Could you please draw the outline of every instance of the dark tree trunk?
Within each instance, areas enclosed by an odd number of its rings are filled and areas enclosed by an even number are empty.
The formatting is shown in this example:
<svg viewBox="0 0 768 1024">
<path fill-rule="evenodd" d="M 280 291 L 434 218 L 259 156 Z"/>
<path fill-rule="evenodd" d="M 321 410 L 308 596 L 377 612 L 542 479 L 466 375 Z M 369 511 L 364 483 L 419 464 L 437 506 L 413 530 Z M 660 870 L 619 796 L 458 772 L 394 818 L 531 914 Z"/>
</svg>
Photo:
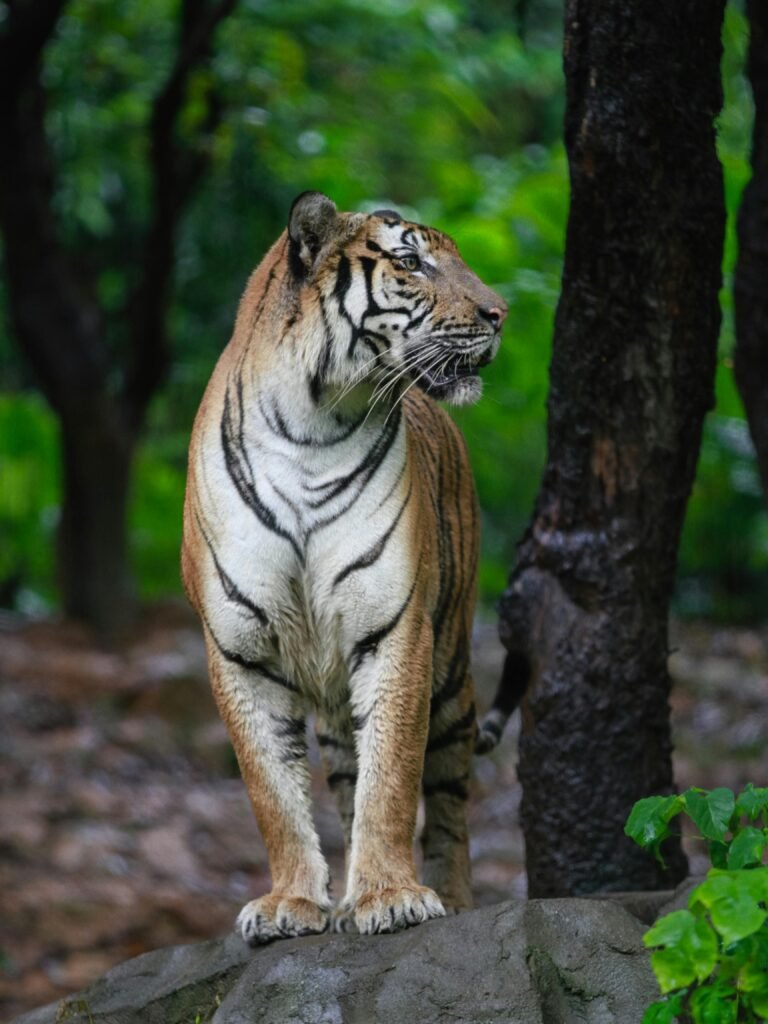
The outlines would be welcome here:
<svg viewBox="0 0 768 1024">
<path fill-rule="evenodd" d="M 556 319 L 548 405 L 548 460 L 534 512 L 501 604 L 501 637 L 511 653 L 530 662 L 533 677 L 524 703 L 519 772 L 523 787 L 522 815 L 531 896 L 549 896 L 668 886 L 685 874 L 685 859 L 677 843 L 668 852 L 669 872 L 662 872 L 651 857 L 623 836 L 623 826 L 635 800 L 672 789 L 667 622 L 680 531 L 697 461 L 703 417 L 713 401 L 724 208 L 713 121 L 720 108 L 720 33 L 724 0 L 682 0 L 666 5 L 650 0 L 568 0 L 564 48 L 567 95 L 565 130 L 572 190 L 561 298 Z"/>
<path fill-rule="evenodd" d="M 744 190 L 738 222 L 739 253 L 734 284 L 735 321 L 737 341 L 735 352 L 735 376 L 746 412 L 755 448 L 764 492 L 768 499 L 768 140 L 768 4 L 763 0 L 748 0 L 747 9 L 750 25 L 750 41 L 748 71 L 754 97 L 755 115 L 752 148 L 752 178 Z"/>
<path fill-rule="evenodd" d="M 102 637 L 115 637 L 132 621 L 136 606 L 136 594 L 127 551 L 127 513 L 132 463 L 136 441 L 131 430 L 122 422 L 113 404 L 108 399 L 83 410 L 81 415 L 72 414 L 61 418 L 61 434 L 63 477 L 63 501 L 58 540 L 58 562 L 67 614 L 90 623 Z"/>
<path fill-rule="evenodd" d="M 211 150 L 209 137 L 221 120 L 221 104 L 212 84 L 205 95 L 206 113 L 197 138 L 183 141 L 178 128 L 191 74 L 211 58 L 215 28 L 233 10 L 236 0 L 183 0 L 180 7 L 176 57 L 169 76 L 156 98 L 148 130 L 153 201 L 137 288 L 120 317 L 130 325 L 130 348 L 123 365 L 110 364 L 104 313 L 93 300 L 94 284 L 78 279 L 78 258 L 61 244 L 53 211 L 55 173 L 45 133 L 45 93 L 42 82 L 42 53 L 67 0 L 27 0 L 8 4 L 7 18 L 0 28 L 0 136 L 4 142 L 0 166 L 0 230 L 3 234 L 11 320 L 17 338 L 61 426 L 63 496 L 58 548 L 60 587 L 64 612 L 92 624 L 104 638 L 113 638 L 134 620 L 137 608 L 128 552 L 127 512 L 133 457 L 149 403 L 166 376 L 170 358 L 165 316 L 171 292 L 177 230 L 184 211 L 207 169 Z"/>
</svg>

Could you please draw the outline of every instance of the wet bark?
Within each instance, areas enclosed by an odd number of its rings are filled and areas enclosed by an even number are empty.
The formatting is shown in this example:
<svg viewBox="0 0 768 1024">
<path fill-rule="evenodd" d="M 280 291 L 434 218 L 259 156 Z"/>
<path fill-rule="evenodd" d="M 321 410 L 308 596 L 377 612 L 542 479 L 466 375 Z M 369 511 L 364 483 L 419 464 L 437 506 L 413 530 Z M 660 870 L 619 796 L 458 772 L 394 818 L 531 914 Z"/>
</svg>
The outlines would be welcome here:
<svg viewBox="0 0 768 1024">
<path fill-rule="evenodd" d="M 205 96 L 206 112 L 195 139 L 182 140 L 178 129 L 191 73 L 211 58 L 215 28 L 233 10 L 236 0 L 184 0 L 180 7 L 176 58 L 165 83 L 155 100 L 148 128 L 153 211 L 146 226 L 144 251 L 136 289 L 117 317 L 130 328 L 127 356 L 119 363 L 110 354 L 106 315 L 96 302 L 94 280 L 83 278 L 82 260 L 62 244 L 54 212 L 55 174 L 45 130 L 46 97 L 43 85 L 42 53 L 66 5 L 66 0 L 12 1 L 0 32 L 0 136 L 3 140 L 3 157 L 0 161 L 0 218 L 12 329 L 61 427 L 63 499 L 58 542 L 60 588 L 64 612 L 92 624 L 105 639 L 116 636 L 135 619 L 137 608 L 128 550 L 127 511 L 133 457 L 150 400 L 166 378 L 171 356 L 165 317 L 171 292 L 177 231 L 185 209 L 207 169 L 210 157 L 209 137 L 221 120 L 221 105 L 213 84 Z"/>
<path fill-rule="evenodd" d="M 735 377 L 746 412 L 750 430 L 757 454 L 757 460 L 764 493 L 768 501 L 768 289 L 765 284 L 768 280 L 768 7 L 763 0 L 748 0 L 747 9 L 750 26 L 748 74 L 754 96 L 755 114 L 751 156 L 752 176 L 744 191 L 738 221 L 739 253 L 734 282 L 734 301 L 736 336 L 734 360 Z"/>
<path fill-rule="evenodd" d="M 703 417 L 713 401 L 724 212 L 721 171 L 716 155 L 713 121 L 721 105 L 719 66 L 723 0 L 688 0 L 660 5 L 650 0 L 568 0 L 564 46 L 567 97 L 565 130 L 572 189 L 561 297 L 556 318 L 548 404 L 548 459 L 534 513 L 501 603 L 501 637 L 508 649 L 531 664 L 532 678 L 524 704 L 519 766 L 530 895 L 576 895 L 593 891 L 661 888 L 675 883 L 687 868 L 678 844 L 668 851 L 669 872 L 623 836 L 623 826 L 635 800 L 672 789 L 667 622 L 680 531 L 697 461 Z"/>
</svg>

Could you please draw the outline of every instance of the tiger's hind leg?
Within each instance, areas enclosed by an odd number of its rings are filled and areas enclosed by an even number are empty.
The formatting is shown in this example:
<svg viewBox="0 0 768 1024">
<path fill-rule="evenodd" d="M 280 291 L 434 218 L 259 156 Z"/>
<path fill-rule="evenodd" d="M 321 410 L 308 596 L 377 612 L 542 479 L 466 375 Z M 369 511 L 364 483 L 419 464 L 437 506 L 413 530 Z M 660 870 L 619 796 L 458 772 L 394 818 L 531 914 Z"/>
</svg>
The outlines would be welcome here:
<svg viewBox="0 0 768 1024">
<path fill-rule="evenodd" d="M 459 911 L 471 908 L 469 847 L 466 811 L 470 773 L 476 730 L 472 679 L 465 673 L 458 693 L 454 694 L 456 684 L 450 677 L 435 689 L 433 696 L 422 786 L 425 799 L 425 822 L 422 838 L 424 883 L 438 893 L 447 911 Z"/>
</svg>

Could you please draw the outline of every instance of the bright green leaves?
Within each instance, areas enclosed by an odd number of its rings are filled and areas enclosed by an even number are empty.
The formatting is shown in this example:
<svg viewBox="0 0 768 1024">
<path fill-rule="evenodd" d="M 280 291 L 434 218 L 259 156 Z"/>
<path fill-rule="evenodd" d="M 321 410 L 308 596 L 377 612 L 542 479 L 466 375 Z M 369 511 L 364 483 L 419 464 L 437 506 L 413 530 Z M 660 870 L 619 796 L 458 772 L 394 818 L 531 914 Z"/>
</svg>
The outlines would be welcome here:
<svg viewBox="0 0 768 1024">
<path fill-rule="evenodd" d="M 718 944 L 716 935 L 706 920 L 695 917 L 689 910 L 679 910 L 663 917 L 645 934 L 643 940 L 646 947 L 662 947 L 652 954 L 652 966 L 663 994 L 687 986 L 695 980 L 703 981 L 712 973 L 718 956 Z"/>
<path fill-rule="evenodd" d="M 644 937 L 645 946 L 654 949 L 651 962 L 664 998 L 648 1007 L 642 1024 L 671 1024 L 674 1020 L 694 1024 L 737 1024 L 768 1019 L 768 867 L 763 865 L 768 844 L 768 789 L 749 785 L 737 796 L 723 787 L 710 791 L 694 788 L 679 796 L 648 797 L 635 804 L 624 832 L 659 857 L 659 845 L 670 833 L 670 821 L 681 812 L 688 815 L 705 841 L 713 866 L 704 882 L 691 892 L 688 910 L 678 910 L 658 920 Z"/>
<path fill-rule="evenodd" d="M 768 788 L 756 788 L 749 783 L 737 798 L 730 789 L 719 788 L 709 791 L 693 787 L 681 795 L 654 796 L 641 799 L 635 804 L 625 827 L 625 833 L 642 846 L 651 850 L 663 864 L 659 851 L 660 844 L 671 834 L 670 821 L 681 813 L 687 814 L 697 827 L 701 836 L 708 841 L 708 849 L 713 867 L 737 869 L 759 865 L 768 846 L 768 830 L 740 824 L 745 819 L 755 823 L 758 818 L 768 819 Z"/>
<path fill-rule="evenodd" d="M 731 790 L 723 788 L 718 788 L 709 792 L 698 789 L 689 789 L 681 798 L 688 814 L 698 827 L 704 837 L 711 840 L 723 841 L 729 829 L 730 820 L 734 813 L 735 807 L 735 797 Z"/>
<path fill-rule="evenodd" d="M 727 854 L 727 866 L 731 869 L 740 869 L 761 864 L 765 849 L 768 844 L 768 839 L 763 831 L 747 826 L 737 833 L 730 845 Z"/>
<path fill-rule="evenodd" d="M 669 823 L 684 807 L 683 796 L 655 796 L 642 799 L 635 804 L 625 827 L 624 832 L 642 846 L 651 849 L 660 860 L 659 851 L 660 843 L 670 834 Z"/>
<path fill-rule="evenodd" d="M 761 868 L 751 871 L 720 871 L 716 869 L 710 872 L 706 881 L 692 892 L 689 902 L 692 911 L 702 906 L 708 912 L 714 926 L 727 946 L 749 936 L 761 928 L 768 914 L 762 905 L 768 897 L 768 868 Z"/>
</svg>

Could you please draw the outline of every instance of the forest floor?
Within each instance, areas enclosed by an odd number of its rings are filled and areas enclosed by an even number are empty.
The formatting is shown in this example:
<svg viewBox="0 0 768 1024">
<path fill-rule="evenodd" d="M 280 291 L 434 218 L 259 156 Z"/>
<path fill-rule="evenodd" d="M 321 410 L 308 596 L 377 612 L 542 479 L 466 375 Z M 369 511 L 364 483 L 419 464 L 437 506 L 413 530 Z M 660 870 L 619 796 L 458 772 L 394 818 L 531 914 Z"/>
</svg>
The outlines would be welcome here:
<svg viewBox="0 0 768 1024">
<path fill-rule="evenodd" d="M 227 739 L 208 690 L 203 645 L 195 622 L 186 607 L 168 604 L 154 609 L 120 653 L 98 651 L 83 630 L 65 623 L 0 619 L 0 1014 L 2 1021 L 83 987 L 115 963 L 162 945 L 192 941 L 226 933 L 242 903 L 269 888 L 266 858 Z M 768 631 L 676 622 L 672 630 L 673 717 L 676 777 L 679 788 L 768 782 Z M 520 789 L 516 779 L 517 715 L 495 754 L 476 761 L 470 814 L 474 891 L 478 906 L 525 894 L 522 839 L 517 823 Z M 493 625 L 476 626 L 474 661 L 481 710 L 491 701 L 503 656 Z M 312 772 L 317 825 L 336 880 L 342 876 L 342 840 L 334 808 L 318 770 Z M 701 855 L 691 851 L 694 871 L 705 867 Z"/>
</svg>

